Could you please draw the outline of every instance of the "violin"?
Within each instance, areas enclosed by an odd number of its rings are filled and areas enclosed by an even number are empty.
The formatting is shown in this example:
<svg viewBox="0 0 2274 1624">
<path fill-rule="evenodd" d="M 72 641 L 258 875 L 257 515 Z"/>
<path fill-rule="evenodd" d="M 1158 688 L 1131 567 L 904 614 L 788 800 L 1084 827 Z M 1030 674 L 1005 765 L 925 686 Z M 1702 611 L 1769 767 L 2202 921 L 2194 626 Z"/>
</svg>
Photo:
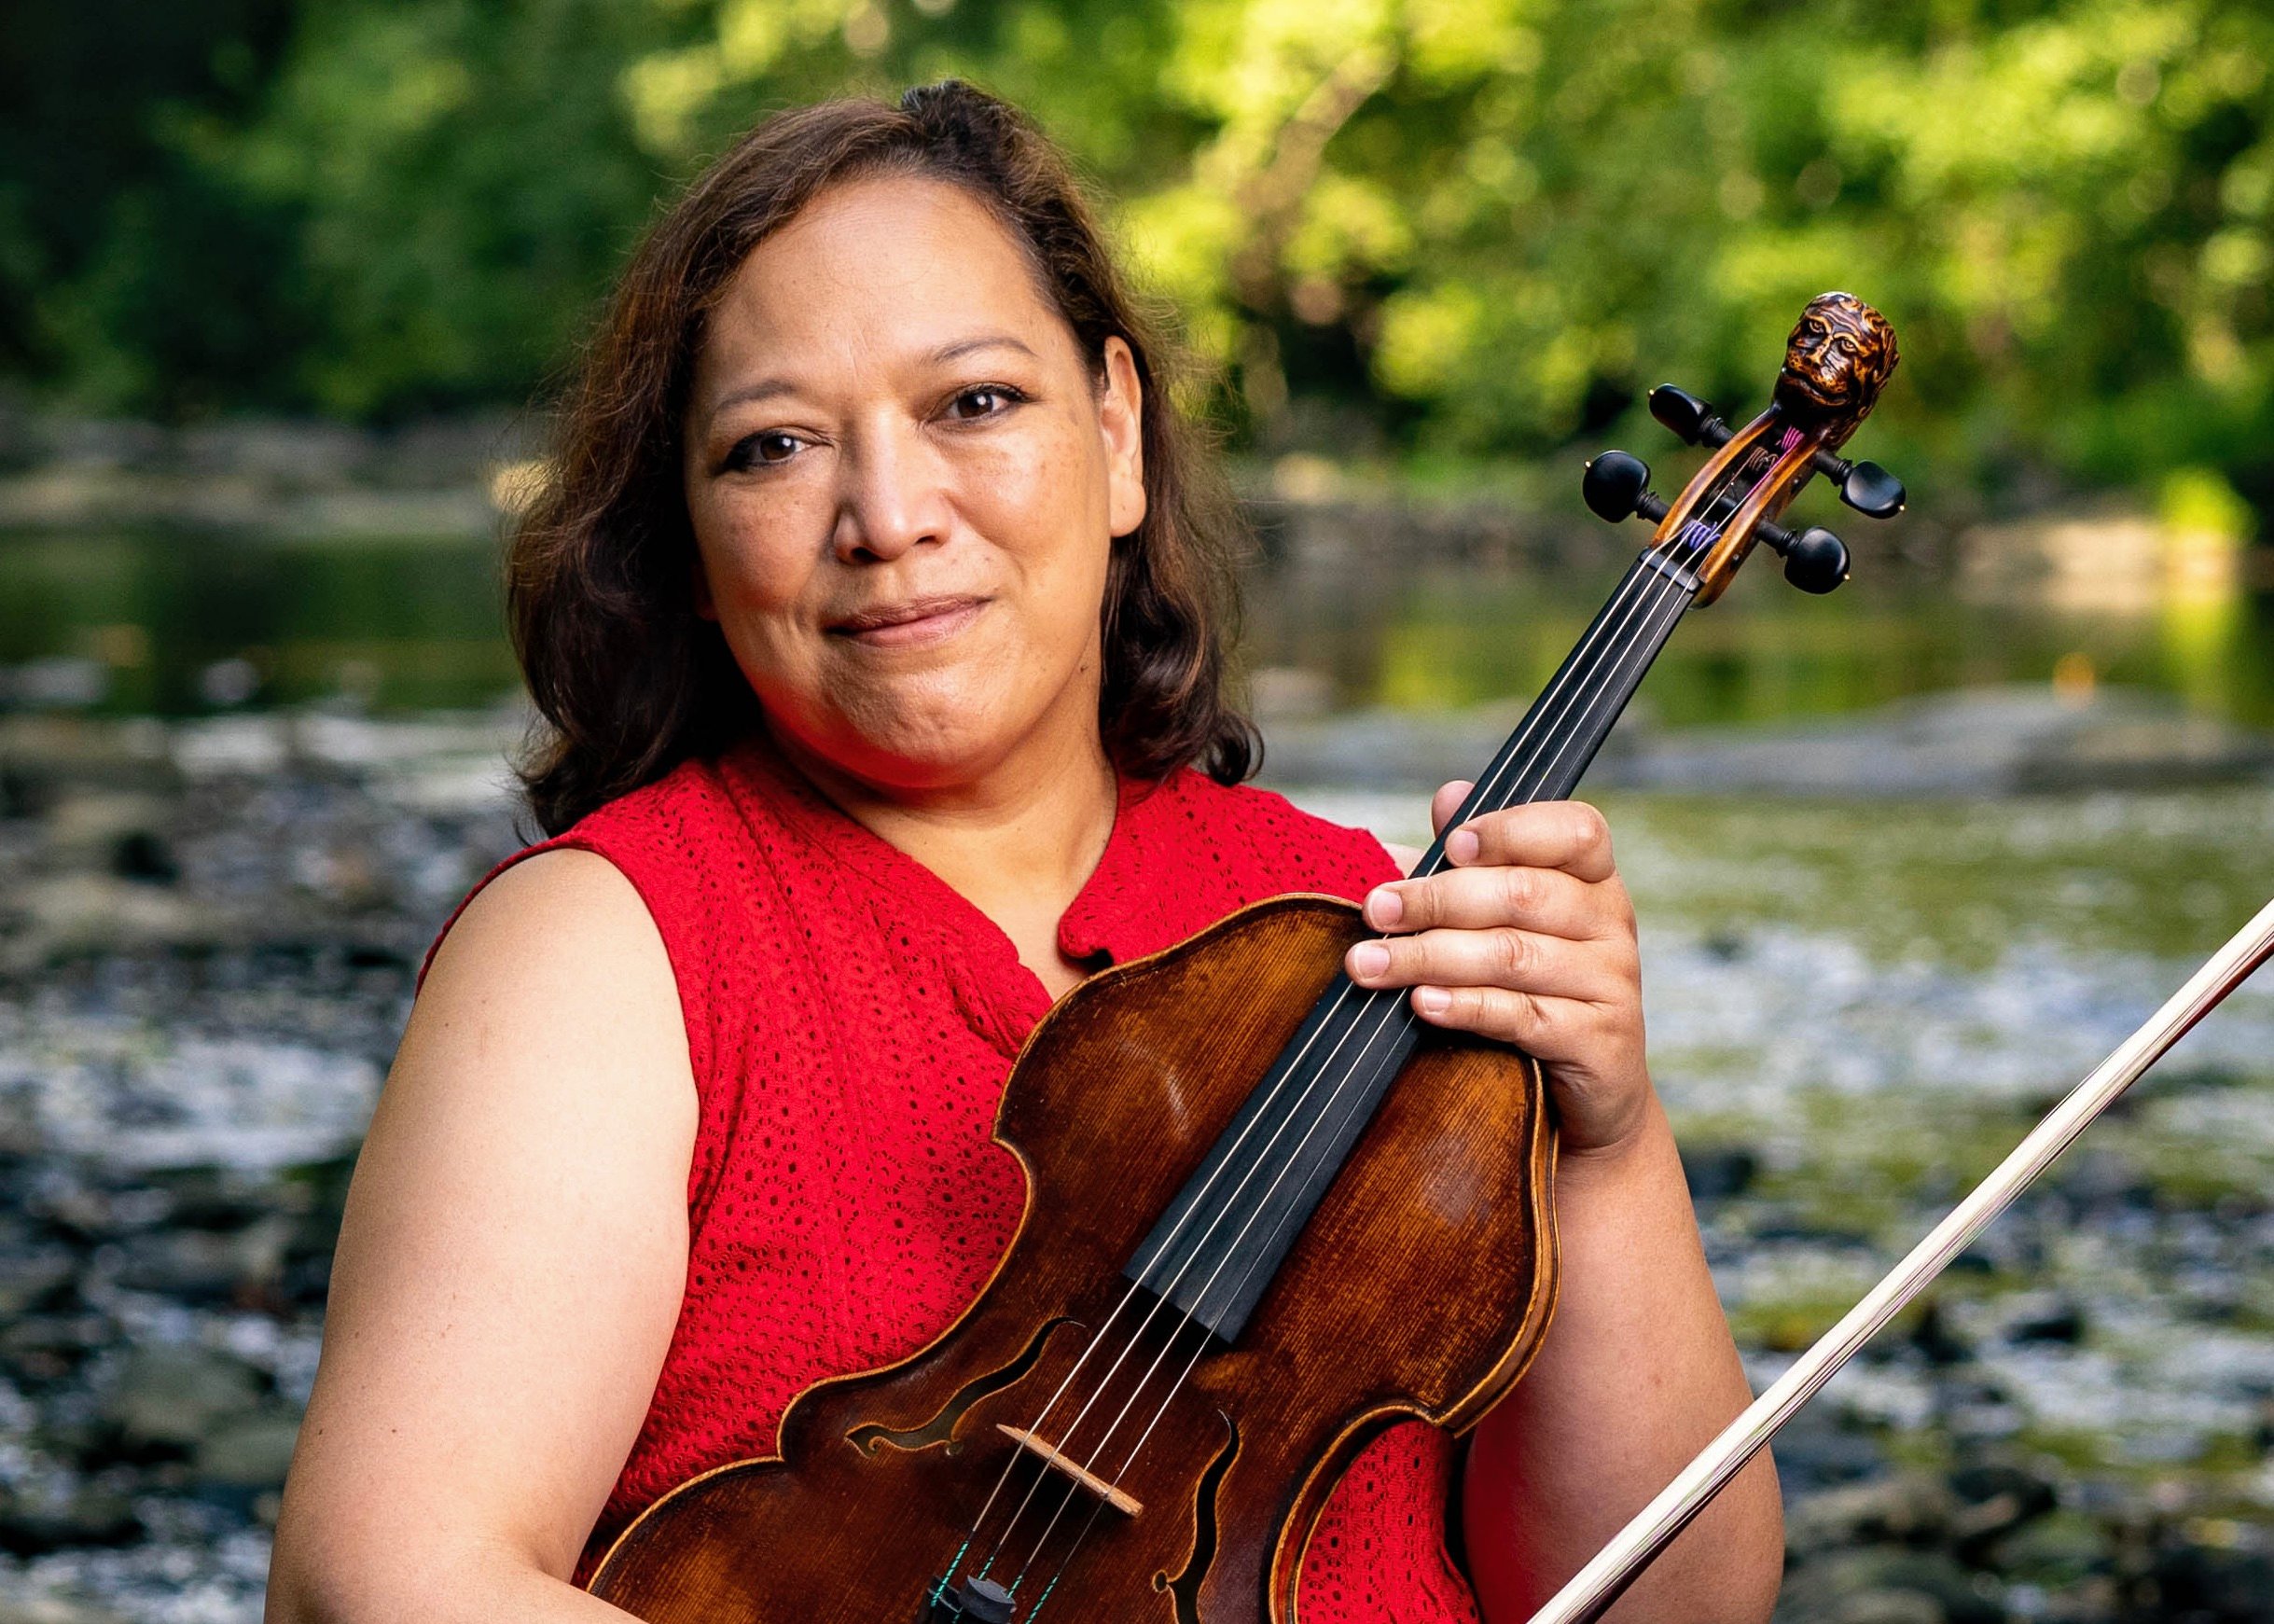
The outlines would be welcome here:
<svg viewBox="0 0 2274 1624">
<path fill-rule="evenodd" d="M 1022 1624 L 1045 1617 L 1113 1624 L 1290 1624 L 1304 1547 L 1340 1472 L 1378 1431 L 1408 1416 L 1465 1431 L 1518 1380 L 1549 1328 L 1559 1283 L 1552 1195 L 1556 1136 L 1538 1064 L 1514 1048 L 1421 1024 L 1402 990 L 1363 991 L 1340 971 L 1345 951 L 1368 934 L 1354 905 L 1322 895 L 1259 901 L 1165 951 L 1102 970 L 1067 993 L 1032 1031 L 1005 1086 L 993 1135 L 1022 1165 L 1029 1191 L 1019 1231 L 977 1300 L 934 1342 L 894 1366 L 814 1384 L 784 1410 L 776 1455 L 719 1467 L 667 1493 L 620 1534 L 591 1576 L 591 1593 L 656 1624 Z M 1850 294 L 1814 298 L 1794 328 L 1769 405 L 1735 429 L 1699 397 L 1668 385 L 1648 397 L 1654 417 L 1711 457 L 1673 502 L 1657 496 L 1640 459 L 1608 451 L 1587 465 L 1582 495 L 1599 517 L 1650 521 L 1654 535 L 1447 826 L 1515 804 L 1568 798 L 1685 611 L 1713 602 L 1758 542 L 1781 553 L 1794 585 L 1828 592 L 1849 575 L 1848 548 L 1827 529 L 1785 530 L 1777 520 L 1815 474 L 1872 518 L 1900 511 L 1904 488 L 1879 466 L 1837 456 L 1898 363 L 1893 329 Z M 1446 867 L 1441 837 L 1413 874 Z"/>
</svg>

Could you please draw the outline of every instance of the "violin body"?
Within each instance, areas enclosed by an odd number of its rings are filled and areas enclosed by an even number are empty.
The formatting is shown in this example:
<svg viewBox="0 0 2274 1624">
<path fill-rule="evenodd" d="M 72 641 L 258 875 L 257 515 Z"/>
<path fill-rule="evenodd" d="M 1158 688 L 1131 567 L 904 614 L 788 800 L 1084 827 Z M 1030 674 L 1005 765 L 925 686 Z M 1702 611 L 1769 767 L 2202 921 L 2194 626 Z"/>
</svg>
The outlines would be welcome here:
<svg viewBox="0 0 2274 1624">
<path fill-rule="evenodd" d="M 1288 1624 L 1304 1547 L 1340 1470 L 1380 1429 L 1407 1415 L 1464 1430 L 1517 1380 L 1547 1329 L 1557 1282 L 1550 1187 L 1554 1140 L 1537 1064 L 1510 1048 L 1433 1033 L 1408 1061 L 1243 1328 L 1231 1343 L 1176 1326 L 1176 1307 L 1130 1289 L 1122 1268 L 1255 1087 L 1366 927 L 1350 903 L 1303 895 L 1261 901 L 1166 951 L 1102 971 L 1064 997 L 1033 1030 L 1006 1082 L 994 1135 L 1024 1166 L 1029 1194 L 1019 1231 L 978 1300 L 936 1341 L 895 1367 L 817 1383 L 786 1409 L 777 1456 L 724 1466 L 676 1489 L 624 1531 L 595 1573 L 591 1592 L 655 1624 L 910 1624 L 988 1615 L 987 1598 L 942 1598 L 943 1577 L 1002 1536 L 991 1578 L 1015 1591 L 1019 1621 L 1047 1614 L 1091 1624 Z"/>
</svg>

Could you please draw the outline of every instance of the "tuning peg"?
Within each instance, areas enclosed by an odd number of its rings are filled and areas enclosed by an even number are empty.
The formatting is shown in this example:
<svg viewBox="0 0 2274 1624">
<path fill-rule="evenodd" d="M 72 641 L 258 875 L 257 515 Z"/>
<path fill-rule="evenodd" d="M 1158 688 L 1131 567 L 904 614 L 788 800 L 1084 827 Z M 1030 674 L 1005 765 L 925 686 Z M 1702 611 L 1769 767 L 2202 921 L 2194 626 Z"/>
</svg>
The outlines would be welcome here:
<svg viewBox="0 0 2274 1624">
<path fill-rule="evenodd" d="M 1784 573 L 1788 582 L 1804 590 L 1819 594 L 1832 591 L 1849 578 L 1850 554 L 1844 543 L 1833 532 L 1814 526 L 1796 534 L 1766 520 L 1755 526 L 1754 534 L 1785 560 Z"/>
<path fill-rule="evenodd" d="M 1901 481 L 1879 465 L 1869 461 L 1855 462 L 1841 482 L 1841 499 L 1852 508 L 1873 519 L 1889 519 L 1903 511 L 1907 501 L 1907 492 Z"/>
<path fill-rule="evenodd" d="M 1902 482 L 1881 466 L 1868 460 L 1850 463 L 1821 448 L 1811 457 L 1811 466 L 1838 486 L 1842 501 L 1866 517 L 1885 520 L 1903 511 L 1907 494 Z"/>
<path fill-rule="evenodd" d="M 1670 383 L 1654 388 L 1647 397 L 1648 409 L 1655 419 L 1686 443 L 1707 445 L 1717 448 L 1727 441 L 1732 432 L 1706 400 Z"/>
<path fill-rule="evenodd" d="M 1667 503 L 1647 489 L 1650 473 L 1647 464 L 1627 452 L 1615 450 L 1602 452 L 1587 464 L 1582 482 L 1583 499 L 1591 511 L 1607 521 L 1616 522 L 1638 514 L 1654 523 L 1665 517 Z"/>
<path fill-rule="evenodd" d="M 1783 546 L 1776 548 L 1783 555 L 1785 578 L 1796 588 L 1813 594 L 1828 593 L 1849 579 L 1851 562 L 1849 550 L 1840 537 L 1822 527 L 1810 527 L 1796 535 L 1785 534 Z"/>
</svg>

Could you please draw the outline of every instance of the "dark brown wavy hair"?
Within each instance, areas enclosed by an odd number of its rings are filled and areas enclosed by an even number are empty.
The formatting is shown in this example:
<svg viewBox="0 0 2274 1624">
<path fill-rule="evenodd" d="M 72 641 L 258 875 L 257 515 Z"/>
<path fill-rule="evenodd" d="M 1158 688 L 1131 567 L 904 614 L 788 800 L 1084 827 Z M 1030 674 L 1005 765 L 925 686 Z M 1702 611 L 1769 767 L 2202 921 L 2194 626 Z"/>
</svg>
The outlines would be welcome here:
<svg viewBox="0 0 2274 1624">
<path fill-rule="evenodd" d="M 770 116 L 693 182 L 636 250 L 561 397 L 543 483 L 508 539 L 506 594 L 514 645 L 541 720 L 520 771 L 537 824 L 555 834 L 600 805 L 728 744 L 761 721 L 757 702 L 715 625 L 694 613 L 694 545 L 682 486 L 682 416 L 707 317 L 752 250 L 830 185 L 882 174 L 923 175 L 961 186 L 983 201 L 1019 244 L 1101 381 L 1108 336 L 1129 343 L 1144 390 L 1142 448 L 1147 517 L 1115 543 L 1102 614 L 1104 660 L 1100 719 L 1108 754 L 1125 773 L 1156 780 L 1190 762 L 1228 784 L 1248 776 L 1260 757 L 1255 729 L 1225 696 L 1225 649 L 1236 604 L 1231 563 L 1248 537 L 1208 436 L 1172 399 L 1189 365 L 1157 302 L 1138 300 L 1108 251 L 1082 187 L 1063 153 L 1016 108 L 965 82 L 951 79 L 908 90 L 894 106 L 874 99 L 838 99 Z"/>
</svg>

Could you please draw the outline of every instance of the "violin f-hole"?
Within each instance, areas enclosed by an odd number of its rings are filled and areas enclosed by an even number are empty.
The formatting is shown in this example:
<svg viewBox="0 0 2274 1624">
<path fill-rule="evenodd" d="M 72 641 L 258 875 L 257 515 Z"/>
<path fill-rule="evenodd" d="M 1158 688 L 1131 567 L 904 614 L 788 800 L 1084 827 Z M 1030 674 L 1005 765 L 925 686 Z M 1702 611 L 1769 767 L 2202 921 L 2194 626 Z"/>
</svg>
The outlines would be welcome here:
<svg viewBox="0 0 2274 1624">
<path fill-rule="evenodd" d="M 1154 1589 L 1171 1593 L 1178 1624 L 1199 1624 L 1198 1599 L 1199 1587 L 1214 1559 L 1218 1538 L 1217 1492 L 1238 1454 L 1241 1441 L 1237 1423 L 1219 1411 L 1227 1434 L 1225 1444 L 1202 1472 L 1194 1494 L 1194 1541 L 1190 1555 L 1180 1572 L 1172 1577 L 1164 1572 L 1154 1575 Z"/>
<path fill-rule="evenodd" d="M 1047 1320 L 1017 1359 L 960 1387 L 932 1418 L 918 1428 L 896 1430 L 874 1423 L 856 1426 L 845 1433 L 846 1439 L 864 1454 L 874 1455 L 880 1445 L 907 1450 L 919 1450 L 947 1441 L 964 1414 L 978 1402 L 1024 1378 L 1041 1359 L 1050 1335 L 1061 1326 L 1075 1323 L 1067 1316 Z"/>
</svg>

